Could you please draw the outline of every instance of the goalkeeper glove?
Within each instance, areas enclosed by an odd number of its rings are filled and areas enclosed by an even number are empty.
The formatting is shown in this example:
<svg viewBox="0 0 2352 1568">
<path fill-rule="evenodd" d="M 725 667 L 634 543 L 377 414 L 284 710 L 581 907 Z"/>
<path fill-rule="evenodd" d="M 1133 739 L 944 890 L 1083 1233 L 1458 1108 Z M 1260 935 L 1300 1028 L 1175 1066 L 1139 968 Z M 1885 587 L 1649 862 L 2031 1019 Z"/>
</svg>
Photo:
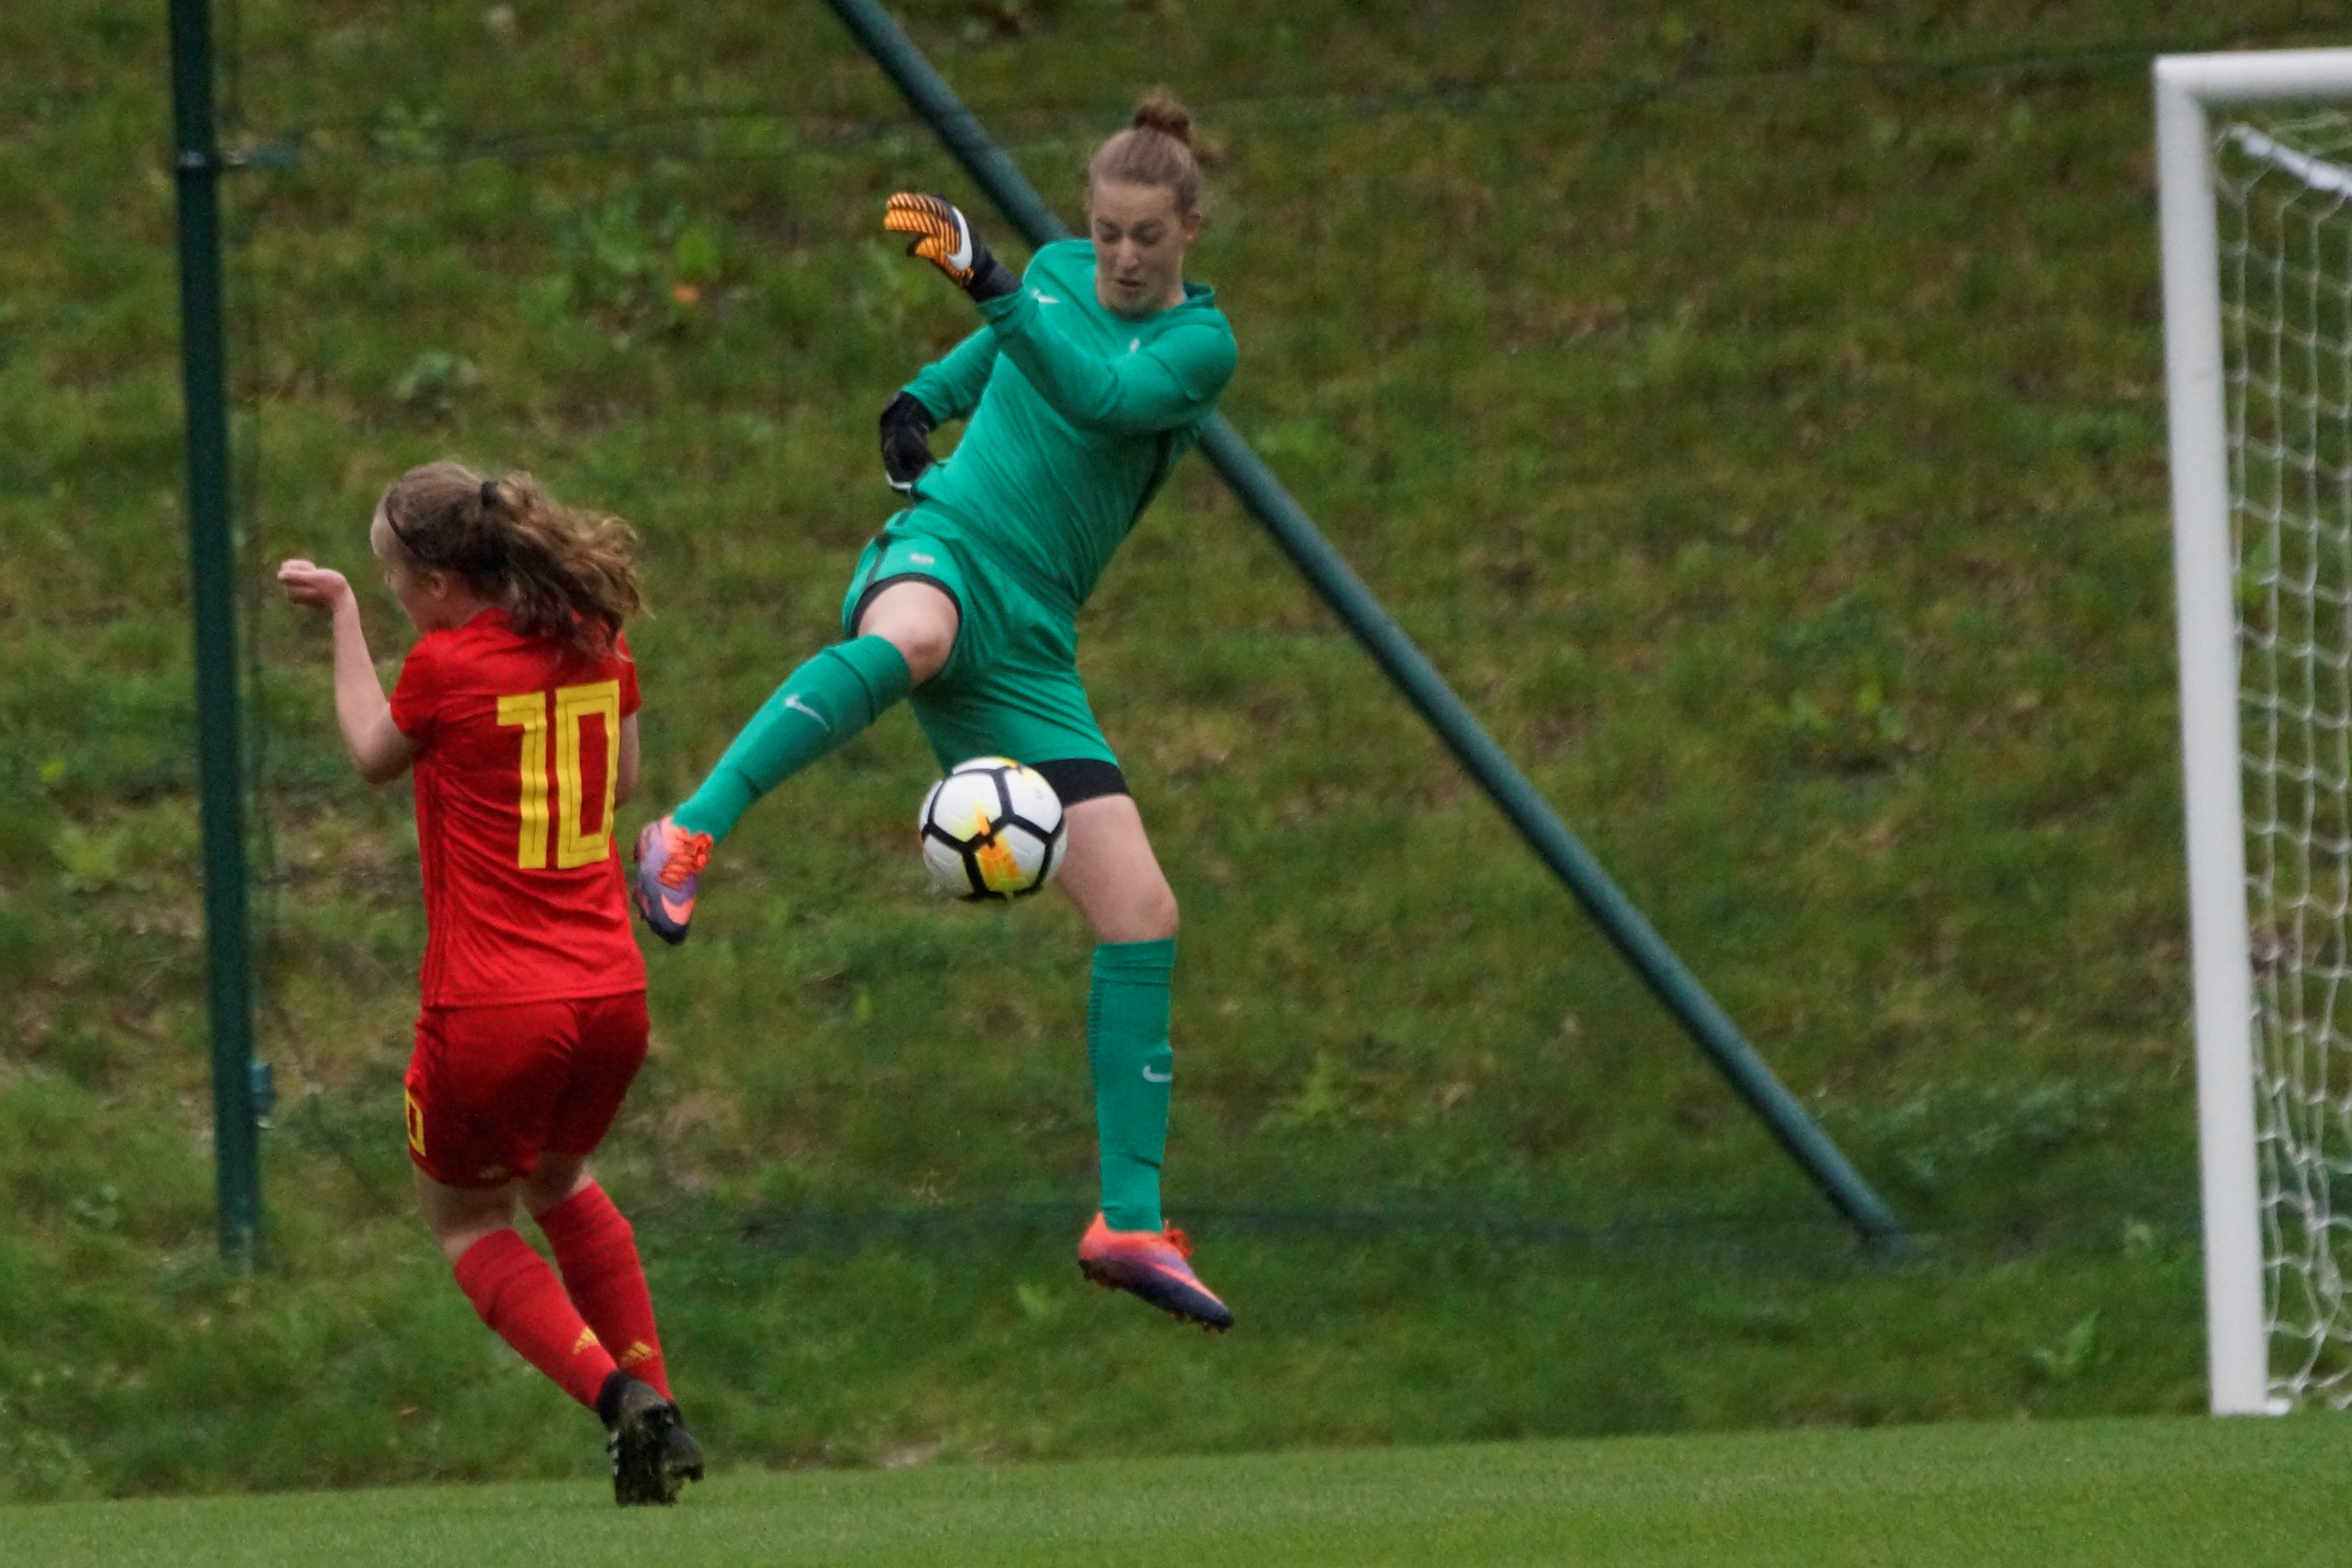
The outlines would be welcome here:
<svg viewBox="0 0 2352 1568">
<path fill-rule="evenodd" d="M 885 228 L 911 236 L 906 254 L 930 261 L 977 301 L 999 298 L 1017 291 L 1020 280 L 986 248 L 963 214 L 940 195 L 900 192 L 889 197 L 886 205 Z"/>
<path fill-rule="evenodd" d="M 936 423 L 925 405 L 912 395 L 901 390 L 884 409 L 880 417 L 880 449 L 887 482 L 898 491 L 911 493 L 917 479 L 935 463 L 926 439 Z"/>
</svg>

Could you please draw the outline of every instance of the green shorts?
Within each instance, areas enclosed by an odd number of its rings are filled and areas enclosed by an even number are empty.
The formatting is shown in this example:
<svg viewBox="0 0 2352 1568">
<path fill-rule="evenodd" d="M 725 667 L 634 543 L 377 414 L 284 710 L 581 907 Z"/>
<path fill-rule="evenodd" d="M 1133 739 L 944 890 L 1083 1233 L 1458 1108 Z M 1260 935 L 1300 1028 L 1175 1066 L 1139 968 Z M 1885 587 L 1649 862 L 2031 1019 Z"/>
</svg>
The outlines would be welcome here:
<svg viewBox="0 0 2352 1568">
<path fill-rule="evenodd" d="M 959 608 L 960 627 L 947 664 L 908 700 L 943 771 L 974 756 L 999 755 L 1025 763 L 1076 761 L 1118 763 L 1093 714 L 1076 665 L 1076 633 L 1070 618 L 1040 604 L 1005 573 L 955 544 L 929 535 L 901 531 L 903 516 L 894 519 L 864 551 L 843 603 L 844 634 L 855 636 L 857 618 L 876 594 L 898 581 L 923 581 L 947 593 Z"/>
</svg>

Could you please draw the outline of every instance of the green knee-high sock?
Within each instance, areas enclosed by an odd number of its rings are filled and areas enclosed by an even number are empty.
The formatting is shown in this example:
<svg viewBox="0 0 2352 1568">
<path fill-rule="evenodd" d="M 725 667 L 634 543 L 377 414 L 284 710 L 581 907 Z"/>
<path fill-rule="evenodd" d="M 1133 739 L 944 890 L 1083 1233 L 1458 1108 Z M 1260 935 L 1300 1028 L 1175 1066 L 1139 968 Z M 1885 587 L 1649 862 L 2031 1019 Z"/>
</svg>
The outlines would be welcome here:
<svg viewBox="0 0 2352 1568">
<path fill-rule="evenodd" d="M 911 675 L 902 655 L 886 639 L 870 636 L 829 647 L 796 668 L 737 736 L 699 789 L 676 810 L 672 819 L 684 828 L 723 839 L 751 803 L 804 767 L 854 737 L 911 689 Z"/>
<path fill-rule="evenodd" d="M 1095 1088 L 1100 1158 L 1101 1207 L 1108 1226 L 1117 1231 L 1160 1229 L 1160 1181 L 1168 1126 L 1172 1063 L 1170 1043 L 1171 986 L 1176 942 L 1171 940 L 1101 944 L 1095 949 L 1087 1027 L 1088 1062 Z"/>
</svg>

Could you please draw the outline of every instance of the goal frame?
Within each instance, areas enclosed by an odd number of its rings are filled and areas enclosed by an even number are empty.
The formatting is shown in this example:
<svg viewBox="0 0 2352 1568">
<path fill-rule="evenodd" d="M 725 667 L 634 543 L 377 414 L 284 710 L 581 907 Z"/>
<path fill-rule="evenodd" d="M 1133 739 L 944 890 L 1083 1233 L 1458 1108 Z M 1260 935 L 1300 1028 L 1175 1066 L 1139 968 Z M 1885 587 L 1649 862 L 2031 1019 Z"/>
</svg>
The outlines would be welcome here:
<svg viewBox="0 0 2352 1568">
<path fill-rule="evenodd" d="M 2241 765 L 2239 675 L 2219 267 L 2219 234 L 2209 108 L 2352 96 L 2352 47 L 2160 57 L 2153 67 L 2158 162 L 2160 238 L 2190 923 L 2210 1399 L 2214 1415 L 2281 1414 L 2271 1391 L 2252 1051 L 2253 994 Z"/>
</svg>

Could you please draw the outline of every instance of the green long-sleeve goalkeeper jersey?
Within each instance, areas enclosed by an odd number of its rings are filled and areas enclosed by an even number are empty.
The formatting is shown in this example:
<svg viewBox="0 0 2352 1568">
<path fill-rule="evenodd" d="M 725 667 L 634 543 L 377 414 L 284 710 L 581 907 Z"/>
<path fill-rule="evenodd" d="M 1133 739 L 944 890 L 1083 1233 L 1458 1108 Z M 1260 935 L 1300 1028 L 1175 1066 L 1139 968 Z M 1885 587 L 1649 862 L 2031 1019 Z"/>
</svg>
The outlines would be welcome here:
<svg viewBox="0 0 2352 1568">
<path fill-rule="evenodd" d="M 1186 283 L 1184 301 L 1143 320 L 1129 320 L 1103 307 L 1096 298 L 1093 247 L 1083 239 L 1049 244 L 1033 258 L 1020 290 L 979 305 L 987 324 L 922 372 L 906 387 L 937 419 L 969 421 L 955 452 L 921 476 L 908 528 L 969 542 L 1015 574 L 1039 597 L 1072 614 L 1086 601 L 1115 551 L 1215 405 L 1235 366 L 1236 342 L 1209 288 Z"/>
</svg>

